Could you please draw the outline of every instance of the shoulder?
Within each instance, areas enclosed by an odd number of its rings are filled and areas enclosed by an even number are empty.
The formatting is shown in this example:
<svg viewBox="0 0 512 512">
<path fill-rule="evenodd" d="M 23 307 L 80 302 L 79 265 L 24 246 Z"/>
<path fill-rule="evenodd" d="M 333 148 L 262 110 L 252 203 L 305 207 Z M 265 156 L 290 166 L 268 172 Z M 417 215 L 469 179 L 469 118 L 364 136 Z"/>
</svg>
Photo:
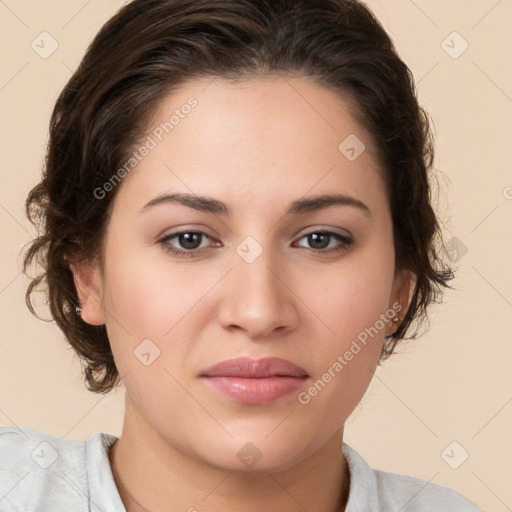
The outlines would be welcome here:
<svg viewBox="0 0 512 512">
<path fill-rule="evenodd" d="M 464 496 L 452 489 L 432 482 L 410 476 L 376 470 L 376 475 L 379 498 L 384 507 L 397 506 L 403 512 L 428 512 L 432 510 L 475 512 L 484 512 L 481 508 L 468 500 Z"/>
<path fill-rule="evenodd" d="M 347 512 L 357 512 L 364 510 L 367 505 L 376 511 L 428 512 L 435 510 L 441 510 L 445 512 L 485 512 L 481 508 L 468 500 L 464 496 L 452 489 L 416 477 L 372 469 L 356 451 L 344 444 L 343 451 L 350 468 L 351 478 Z M 350 509 L 348 505 L 353 505 Z"/>
<path fill-rule="evenodd" d="M 95 445 L 107 434 L 99 433 L 95 434 L 87 441 L 71 441 L 26 427 L 10 427 L 0 427 L 0 510 L 7 512 L 26 510 L 46 510 L 50 511 L 72 510 L 79 512 L 89 510 L 89 489 L 86 466 L 86 452 L 89 447 Z"/>
</svg>

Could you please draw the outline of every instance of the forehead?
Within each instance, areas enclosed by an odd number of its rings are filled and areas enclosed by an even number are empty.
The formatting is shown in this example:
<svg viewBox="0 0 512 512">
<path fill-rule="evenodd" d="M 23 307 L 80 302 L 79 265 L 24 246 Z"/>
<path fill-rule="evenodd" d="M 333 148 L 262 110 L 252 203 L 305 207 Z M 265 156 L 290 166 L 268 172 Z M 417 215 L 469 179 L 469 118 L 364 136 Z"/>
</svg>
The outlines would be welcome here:
<svg viewBox="0 0 512 512">
<path fill-rule="evenodd" d="M 272 140 L 277 143 L 291 143 L 295 140 L 302 142 L 307 138 L 309 142 L 306 148 L 332 143 L 337 150 L 338 143 L 350 135 L 358 135 L 365 145 L 366 154 L 377 161 L 373 138 L 356 120 L 357 105 L 350 96 L 319 84 L 310 78 L 290 75 L 267 75 L 255 77 L 246 77 L 229 80 L 216 77 L 201 77 L 183 84 L 157 106 L 146 128 L 147 135 L 156 132 L 157 137 L 186 130 L 183 126 L 176 130 L 185 118 L 196 118 L 191 123 L 197 136 L 205 134 L 201 127 L 206 131 L 215 127 L 215 133 L 210 133 L 201 140 L 229 138 L 234 143 L 244 137 L 246 142 L 267 143 Z M 165 123 L 170 121 L 172 126 L 165 130 Z M 188 108 L 192 101 L 195 107 Z M 292 147 L 288 144 L 283 149 Z M 277 149 L 277 144 L 271 145 Z"/>
<path fill-rule="evenodd" d="M 141 143 L 152 146 L 124 181 L 133 182 L 130 193 L 148 198 L 167 189 L 214 196 L 231 195 L 233 200 L 240 198 L 247 204 L 264 206 L 265 199 L 277 192 L 275 199 L 295 199 L 311 190 L 316 193 L 339 192 L 366 195 L 383 187 L 380 168 L 376 159 L 372 138 L 354 118 L 349 101 L 341 98 L 337 93 L 306 78 L 272 76 L 234 80 L 205 77 L 184 84 L 160 103 L 149 120 Z"/>
</svg>

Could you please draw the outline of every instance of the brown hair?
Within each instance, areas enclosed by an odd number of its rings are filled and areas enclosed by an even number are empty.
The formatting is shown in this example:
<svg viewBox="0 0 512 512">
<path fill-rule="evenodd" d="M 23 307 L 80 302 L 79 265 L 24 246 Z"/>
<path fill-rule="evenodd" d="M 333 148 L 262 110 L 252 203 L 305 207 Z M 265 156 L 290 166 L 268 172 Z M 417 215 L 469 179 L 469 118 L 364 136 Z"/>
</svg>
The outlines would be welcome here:
<svg viewBox="0 0 512 512">
<path fill-rule="evenodd" d="M 39 236 L 33 240 L 24 257 L 24 271 L 34 262 L 42 264 L 43 272 L 31 280 L 26 293 L 27 306 L 35 314 L 31 297 L 40 284 L 44 284 L 51 315 L 83 363 L 85 383 L 90 392 L 106 393 L 120 383 L 105 326 L 88 325 L 74 312 L 78 302 L 70 261 L 102 259 L 102 244 L 113 200 L 120 187 L 115 187 L 101 200 L 94 195 L 126 160 L 144 133 L 145 125 L 158 103 L 185 81 L 208 76 L 229 79 L 285 73 L 309 77 L 355 103 L 357 120 L 373 137 L 388 190 L 393 221 L 396 269 L 410 269 L 417 277 L 408 311 L 395 334 L 385 339 L 381 360 L 392 354 L 399 340 L 416 338 L 417 330 L 405 338 L 413 320 L 417 323 L 427 319 L 427 306 L 438 299 L 454 273 L 439 257 L 443 245 L 438 221 L 431 205 L 428 172 L 433 164 L 434 153 L 428 115 L 417 103 L 412 73 L 398 55 L 386 31 L 362 2 L 351 0 L 135 0 L 125 6 L 103 26 L 90 45 L 80 65 L 59 96 L 51 118 L 48 150 L 41 182 L 30 191 L 25 204 L 29 220 L 40 229 Z"/>
</svg>

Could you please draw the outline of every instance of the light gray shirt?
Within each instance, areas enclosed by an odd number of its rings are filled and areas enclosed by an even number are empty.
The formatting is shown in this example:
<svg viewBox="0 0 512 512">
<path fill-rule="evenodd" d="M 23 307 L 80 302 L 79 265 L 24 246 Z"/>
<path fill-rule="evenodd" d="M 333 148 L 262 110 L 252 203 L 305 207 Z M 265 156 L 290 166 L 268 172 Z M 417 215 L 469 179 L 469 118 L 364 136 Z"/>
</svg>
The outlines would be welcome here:
<svg viewBox="0 0 512 512">
<path fill-rule="evenodd" d="M 114 435 L 98 431 L 83 442 L 70 441 L 26 427 L 0 427 L 0 512 L 126 512 L 115 484 L 108 457 L 108 448 L 118 439 Z M 342 448 L 350 469 L 350 487 L 346 512 L 482 512 L 484 511 L 451 489 L 416 478 L 372 469 L 354 449 L 344 443 Z M 199 511 L 203 508 L 200 503 L 191 503 L 190 507 Z"/>
</svg>

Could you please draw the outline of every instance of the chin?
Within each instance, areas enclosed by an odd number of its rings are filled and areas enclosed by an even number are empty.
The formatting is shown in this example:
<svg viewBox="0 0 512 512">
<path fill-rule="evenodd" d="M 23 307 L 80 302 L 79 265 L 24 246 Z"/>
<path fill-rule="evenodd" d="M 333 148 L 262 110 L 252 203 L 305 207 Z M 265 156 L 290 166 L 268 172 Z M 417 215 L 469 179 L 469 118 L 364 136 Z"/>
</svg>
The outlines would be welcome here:
<svg viewBox="0 0 512 512">
<path fill-rule="evenodd" d="M 313 443 L 308 439 L 300 439 L 290 435 L 273 433 L 269 437 L 267 433 L 261 435 L 261 430 L 253 436 L 247 433 L 219 442 L 218 437 L 211 445 L 205 449 L 204 444 L 196 453 L 206 464 L 227 471 L 239 473 L 255 473 L 253 474 L 283 471 L 299 463 L 307 457 L 309 448 Z"/>
</svg>

